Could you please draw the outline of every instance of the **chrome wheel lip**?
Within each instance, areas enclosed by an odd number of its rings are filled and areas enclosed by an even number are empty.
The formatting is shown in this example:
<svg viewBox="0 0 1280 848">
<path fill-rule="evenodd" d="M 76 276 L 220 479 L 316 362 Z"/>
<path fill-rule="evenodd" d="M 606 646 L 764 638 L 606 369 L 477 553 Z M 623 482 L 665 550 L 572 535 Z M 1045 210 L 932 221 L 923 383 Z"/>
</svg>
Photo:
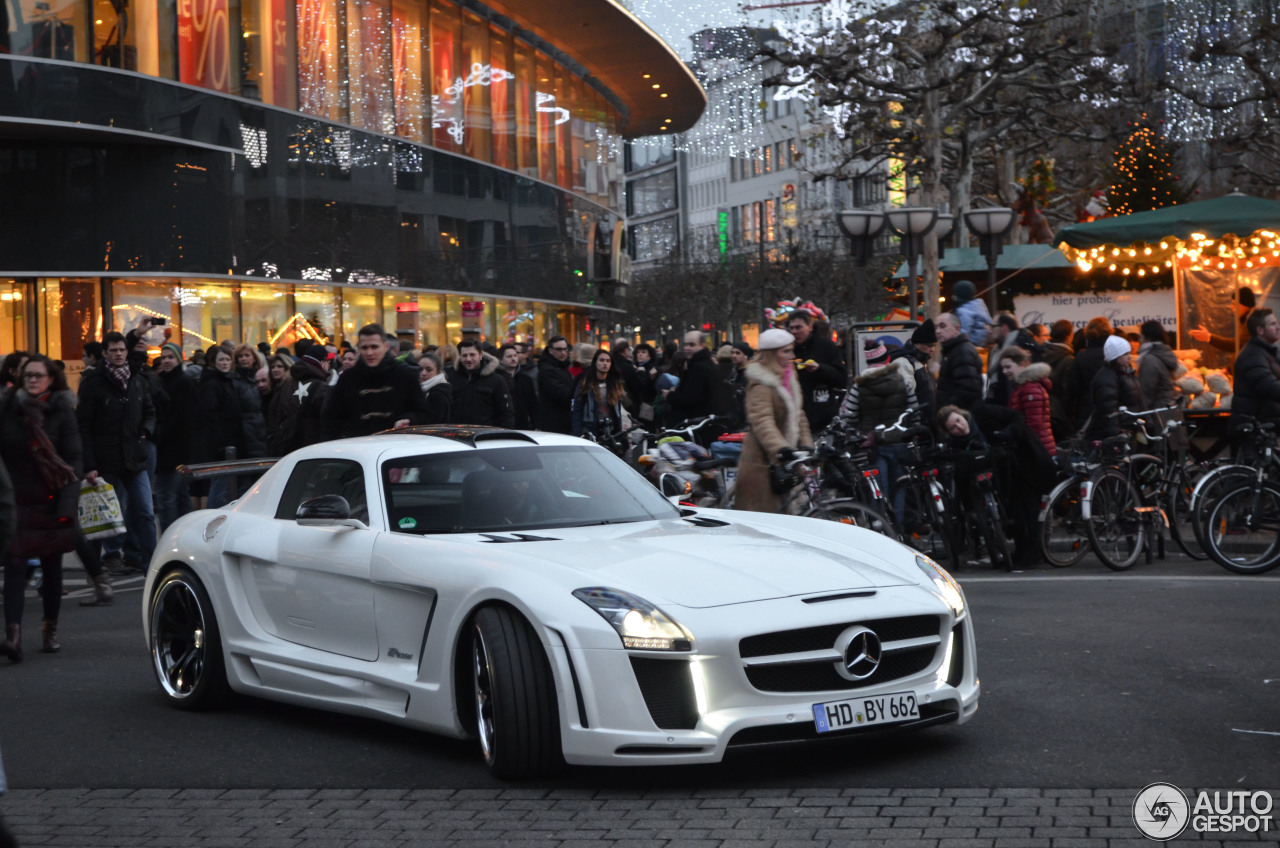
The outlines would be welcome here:
<svg viewBox="0 0 1280 848">
<path fill-rule="evenodd" d="M 492 703 L 492 671 L 483 634 L 477 626 L 474 635 L 472 658 L 474 691 L 477 722 L 477 732 L 486 762 L 493 760 L 495 730 Z"/>
<path fill-rule="evenodd" d="M 194 694 L 204 673 L 206 661 L 207 639 L 206 616 L 197 594 L 187 582 L 179 578 L 163 583 L 152 602 L 150 619 L 151 649 L 155 673 L 161 686 L 169 697 L 175 700 L 184 700 Z M 174 624 L 174 618 L 189 618 L 193 610 L 195 621 L 186 622 L 187 626 L 180 627 Z"/>
</svg>

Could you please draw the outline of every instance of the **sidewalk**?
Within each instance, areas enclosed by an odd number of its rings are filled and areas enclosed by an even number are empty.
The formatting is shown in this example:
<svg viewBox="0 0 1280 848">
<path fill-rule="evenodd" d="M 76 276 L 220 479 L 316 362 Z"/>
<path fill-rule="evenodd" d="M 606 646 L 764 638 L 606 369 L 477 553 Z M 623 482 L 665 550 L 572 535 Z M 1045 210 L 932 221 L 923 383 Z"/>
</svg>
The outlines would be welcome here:
<svg viewBox="0 0 1280 848">
<path fill-rule="evenodd" d="M 668 791 L 539 789 L 530 787 L 485 790 L 213 789 L 15 790 L 1 802 L 4 815 L 21 846 L 200 848 L 381 848 L 385 846 L 603 848 L 864 848 L 1112 848 L 1150 846 L 1133 825 L 1130 809 L 1138 790 L 939 789 L 794 789 Z M 1258 838 L 1247 834 L 1203 842 L 1189 830 L 1178 840 L 1213 846 L 1260 845 Z"/>
</svg>

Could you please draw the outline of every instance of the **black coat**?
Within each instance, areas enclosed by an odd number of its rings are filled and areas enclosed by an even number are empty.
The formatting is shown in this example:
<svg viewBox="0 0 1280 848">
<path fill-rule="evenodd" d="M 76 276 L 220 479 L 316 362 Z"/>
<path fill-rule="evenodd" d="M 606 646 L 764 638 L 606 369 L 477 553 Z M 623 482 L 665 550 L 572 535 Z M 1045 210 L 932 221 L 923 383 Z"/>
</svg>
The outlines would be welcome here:
<svg viewBox="0 0 1280 848">
<path fill-rule="evenodd" d="M 497 372 L 504 378 L 510 395 L 514 412 L 514 425 L 516 429 L 527 430 L 534 429 L 534 423 L 537 410 L 537 388 L 533 376 L 521 367 L 513 374 L 500 367 Z"/>
<path fill-rule="evenodd" d="M 267 455 L 279 457 L 305 446 L 317 443 L 323 439 L 321 415 L 328 389 L 328 375 L 321 364 L 300 358 L 291 366 L 290 376 L 277 390 L 271 401 L 267 418 Z"/>
<path fill-rule="evenodd" d="M 569 435 L 572 430 L 572 403 L 574 388 L 574 379 L 569 370 L 569 360 L 560 361 L 548 350 L 544 350 L 538 365 L 538 386 L 539 404 L 535 420 L 537 429 Z"/>
<path fill-rule="evenodd" d="M 20 391 L 11 391 L 5 399 L 0 411 L 0 456 L 12 479 L 14 500 L 16 504 L 16 537 L 9 554 L 18 557 L 35 557 L 69 552 L 74 549 L 79 534 L 77 517 L 80 475 L 84 472 L 80 430 L 75 409 L 75 398 L 69 390 L 50 394 L 44 415 L 43 429 L 59 457 L 76 471 L 76 480 L 54 489 L 47 485 L 33 457 L 26 425 L 26 413 L 19 399 Z"/>
<path fill-rule="evenodd" d="M 1133 411 L 1141 410 L 1141 393 L 1137 377 L 1126 364 L 1117 367 L 1114 360 L 1099 369 L 1091 385 L 1091 415 L 1085 436 L 1090 440 L 1101 440 L 1118 434 L 1120 430 L 1119 408 L 1123 406 Z"/>
<path fill-rule="evenodd" d="M 1055 440 L 1060 441 L 1067 439 L 1075 433 L 1075 400 L 1071 390 L 1071 373 L 1076 359 L 1069 345 L 1050 343 L 1044 346 L 1043 362 L 1051 367 L 1050 381 L 1051 385 L 1049 389 L 1052 430 Z"/>
<path fill-rule="evenodd" d="M 481 364 L 473 371 L 465 371 L 460 363 L 455 375 L 450 381 L 453 389 L 453 402 L 451 416 L 451 423 L 511 428 L 515 426 L 515 415 L 506 379 L 499 373 L 500 364 L 497 358 L 487 353 L 482 355 Z"/>
<path fill-rule="evenodd" d="M 121 476 L 146 470 L 148 458 L 145 441 L 151 438 L 156 426 L 156 411 L 147 382 L 140 374 L 131 374 L 125 391 L 112 379 L 105 365 L 85 374 L 80 384 L 77 414 L 83 450 L 85 470 Z"/>
<path fill-rule="evenodd" d="M 684 371 L 679 375 L 680 383 L 667 395 L 666 404 L 670 423 L 676 424 L 689 419 L 713 415 L 723 408 L 722 394 L 727 388 L 723 384 L 710 350 L 704 347 L 700 349 L 687 360 Z"/>
<path fill-rule="evenodd" d="M 954 405 L 969 411 L 978 405 L 982 397 L 982 362 L 977 350 L 969 341 L 967 335 L 963 333 L 942 343 L 942 361 L 937 383 L 936 403 L 939 410 L 948 405 Z"/>
<path fill-rule="evenodd" d="M 425 424 L 442 424 L 447 423 L 451 420 L 453 393 L 452 386 L 446 378 L 431 386 L 431 388 L 424 391 L 427 410 Z"/>
<path fill-rule="evenodd" d="M 342 438 L 367 435 L 393 428 L 397 421 L 407 419 L 411 425 L 426 423 L 427 408 L 420 385 L 418 369 L 400 363 L 388 353 L 376 367 L 370 367 L 361 358 L 354 367 L 343 372 L 335 385 L 331 386 L 326 395 L 322 415 L 325 438 Z"/>
<path fill-rule="evenodd" d="M 1074 401 L 1075 418 L 1074 425 L 1076 429 L 1083 429 L 1093 410 L 1093 399 L 1092 386 L 1094 378 L 1105 363 L 1103 348 L 1106 338 L 1092 339 L 1076 354 L 1069 381 L 1069 390 Z"/>
<path fill-rule="evenodd" d="M 836 415 L 839 409 L 843 392 L 848 388 L 848 373 L 842 349 L 829 338 L 812 333 L 806 341 L 795 345 L 795 361 L 800 362 L 812 360 L 818 364 L 817 370 L 799 369 L 797 373 L 799 377 L 804 400 L 804 411 L 812 432 L 817 433 L 824 429 Z"/>
<path fill-rule="evenodd" d="M 234 447 L 238 459 L 267 456 L 265 419 L 262 413 L 260 397 L 256 386 L 232 372 L 222 372 L 208 367 L 199 386 L 207 425 L 205 457 L 210 460 L 226 459 L 226 447 Z"/>
<path fill-rule="evenodd" d="M 901 358 L 908 358 L 912 364 L 915 383 L 916 402 L 924 419 L 923 423 L 933 431 L 936 427 L 936 414 L 938 410 L 937 395 L 937 382 L 929 368 L 931 357 L 917 348 L 909 341 L 900 348 L 890 351 L 890 360 L 895 361 Z"/>
<path fill-rule="evenodd" d="M 1231 412 L 1233 419 L 1239 416 L 1251 416 L 1263 421 L 1280 421 L 1280 365 L 1275 348 L 1261 341 L 1255 336 L 1243 348 L 1235 360 L 1233 394 Z"/>
<path fill-rule="evenodd" d="M 205 430 L 205 420 L 197 384 L 186 375 L 180 365 L 167 372 L 156 372 L 169 408 L 166 424 L 156 435 L 157 457 L 157 471 L 164 472 L 172 471 L 179 465 L 207 460 L 207 436 Z"/>
</svg>

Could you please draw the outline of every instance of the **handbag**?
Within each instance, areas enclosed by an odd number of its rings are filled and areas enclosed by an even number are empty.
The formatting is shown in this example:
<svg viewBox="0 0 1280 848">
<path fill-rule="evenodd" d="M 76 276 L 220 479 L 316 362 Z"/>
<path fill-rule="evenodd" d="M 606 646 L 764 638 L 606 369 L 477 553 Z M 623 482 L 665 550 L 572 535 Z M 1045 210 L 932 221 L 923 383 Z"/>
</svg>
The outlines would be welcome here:
<svg viewBox="0 0 1280 848">
<path fill-rule="evenodd" d="M 93 484 L 82 480 L 78 508 L 80 528 L 84 538 L 91 540 L 110 538 L 127 532 L 119 500 L 112 486 L 100 478 Z"/>
</svg>

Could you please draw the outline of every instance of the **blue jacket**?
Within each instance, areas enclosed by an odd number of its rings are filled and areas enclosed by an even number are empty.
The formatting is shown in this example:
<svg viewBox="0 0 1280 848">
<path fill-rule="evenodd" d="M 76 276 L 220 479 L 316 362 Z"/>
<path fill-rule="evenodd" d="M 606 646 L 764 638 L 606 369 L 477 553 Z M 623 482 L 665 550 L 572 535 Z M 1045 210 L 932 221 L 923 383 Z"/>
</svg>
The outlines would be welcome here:
<svg viewBox="0 0 1280 848">
<path fill-rule="evenodd" d="M 956 307 L 953 311 L 960 322 L 962 331 L 976 347 L 980 347 L 986 345 L 988 329 L 993 320 L 984 301 L 979 298 L 975 297 Z"/>
</svg>

